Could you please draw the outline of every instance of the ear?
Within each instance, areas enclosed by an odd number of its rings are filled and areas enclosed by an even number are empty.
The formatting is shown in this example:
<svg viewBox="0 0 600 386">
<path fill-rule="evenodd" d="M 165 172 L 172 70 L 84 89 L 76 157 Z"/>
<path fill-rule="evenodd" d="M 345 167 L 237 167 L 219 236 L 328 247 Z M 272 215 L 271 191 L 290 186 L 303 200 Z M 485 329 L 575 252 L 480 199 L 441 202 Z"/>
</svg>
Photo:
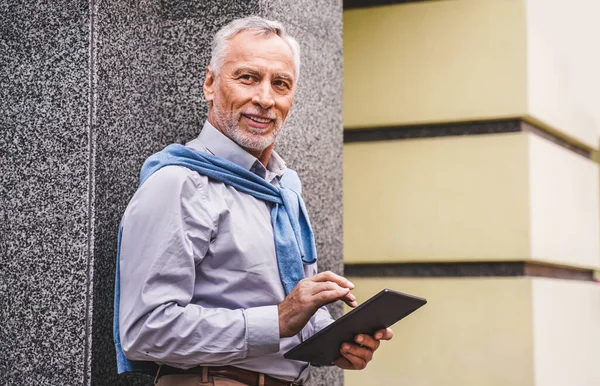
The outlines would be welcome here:
<svg viewBox="0 0 600 386">
<path fill-rule="evenodd" d="M 207 102 L 210 104 L 213 102 L 214 98 L 214 87 L 216 79 L 215 80 L 215 75 L 210 66 L 207 66 L 205 74 L 205 79 L 203 87 L 204 96 Z"/>
</svg>

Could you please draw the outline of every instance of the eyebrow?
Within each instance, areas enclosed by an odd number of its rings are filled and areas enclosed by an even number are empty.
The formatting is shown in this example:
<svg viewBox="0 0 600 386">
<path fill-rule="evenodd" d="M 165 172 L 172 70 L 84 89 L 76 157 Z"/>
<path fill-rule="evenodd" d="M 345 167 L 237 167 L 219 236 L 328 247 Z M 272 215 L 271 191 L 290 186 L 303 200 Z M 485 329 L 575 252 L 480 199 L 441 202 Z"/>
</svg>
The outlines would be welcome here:
<svg viewBox="0 0 600 386">
<path fill-rule="evenodd" d="M 261 72 L 255 69 L 248 67 L 240 67 L 234 71 L 233 76 L 238 76 L 244 73 L 247 73 L 256 76 L 260 76 L 261 74 Z"/>
<path fill-rule="evenodd" d="M 286 80 L 290 82 L 291 83 L 293 83 L 293 77 L 288 73 L 275 73 L 274 75 L 274 79 L 275 78 Z"/>
<path fill-rule="evenodd" d="M 236 77 L 243 74 L 248 74 L 259 77 L 262 76 L 262 72 L 256 69 L 249 67 L 242 67 L 238 68 L 234 71 L 233 76 Z M 275 73 L 273 77 L 279 79 L 280 79 L 286 80 L 293 84 L 294 79 L 292 75 L 286 72 L 282 72 L 278 73 Z"/>
</svg>

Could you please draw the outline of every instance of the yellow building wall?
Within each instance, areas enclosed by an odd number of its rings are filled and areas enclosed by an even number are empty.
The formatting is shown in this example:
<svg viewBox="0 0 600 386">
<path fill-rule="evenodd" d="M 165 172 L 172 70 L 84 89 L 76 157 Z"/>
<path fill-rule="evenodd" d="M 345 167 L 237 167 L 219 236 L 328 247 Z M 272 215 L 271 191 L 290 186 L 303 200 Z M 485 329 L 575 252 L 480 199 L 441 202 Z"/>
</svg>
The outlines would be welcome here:
<svg viewBox="0 0 600 386">
<path fill-rule="evenodd" d="M 536 386 L 561 386 L 565 385 L 582 386 L 595 386 L 600 385 L 599 349 L 600 345 L 600 284 L 550 279 L 535 279 L 532 286 L 533 312 L 533 333 Z"/>
<path fill-rule="evenodd" d="M 346 263 L 418 261 L 520 260 L 530 255 L 529 241 L 530 235 L 528 201 L 528 183 L 527 160 L 527 134 L 516 133 L 484 136 L 454 137 L 348 144 L 344 145 L 344 257 Z"/>
<path fill-rule="evenodd" d="M 597 363 L 600 343 L 600 285 L 594 283 L 538 278 L 369 278 L 349 277 L 356 286 L 354 292 L 360 303 L 386 287 L 426 298 L 429 303 L 392 327 L 395 337 L 389 342 L 383 342 L 369 366 L 364 371 L 345 371 L 346 386 L 390 385 L 430 386 L 434 385 L 455 386 L 474 385 L 497 386 L 594 386 L 600 385 L 600 374 Z"/>
<path fill-rule="evenodd" d="M 600 25 L 600 2 L 595 0 L 459 0 L 411 3 L 344 11 L 344 127 L 348 130 L 404 125 L 521 119 L 586 150 L 598 150 L 600 127 Z M 344 252 L 346 264 L 419 262 L 430 263 L 527 261 L 561 267 L 600 270 L 600 176 L 597 152 L 591 160 L 531 132 L 512 133 L 348 143 L 344 147 Z M 355 293 L 361 302 L 386 287 L 428 298 L 428 304 L 395 326 L 395 340 L 383 344 L 366 371 L 345 373 L 346 385 L 421 385 L 600 386 L 600 285 L 592 282 L 529 277 L 395 278 L 349 277 L 356 285 Z"/>
<path fill-rule="evenodd" d="M 599 171 L 596 163 L 531 133 L 516 133 L 360 143 L 352 143 L 344 145 L 344 254 L 346 263 L 402 262 L 511 261 L 536 261 L 587 268 L 600 268 L 600 244 Z"/>
<path fill-rule="evenodd" d="M 486 279 L 476 278 L 419 278 L 411 279 L 389 278 L 365 278 L 349 277 L 357 287 L 353 292 L 361 303 L 385 287 L 427 298 L 429 303 L 394 326 L 394 337 L 391 341 L 382 343 L 373 360 L 364 371 L 345 371 L 345 386 L 387 385 L 432 386 L 436 385 L 451 386 L 479 385 L 492 386 L 532 386 L 534 381 L 534 366 L 532 332 L 532 300 L 531 279 L 519 278 Z"/>
<path fill-rule="evenodd" d="M 524 115 L 527 109 L 526 78 L 525 7 L 521 1 L 439 1 L 350 10 L 344 12 L 344 77 L 343 115 L 345 128 L 500 118 Z"/>
<path fill-rule="evenodd" d="M 600 242 L 599 171 L 598 164 L 575 153 L 530 133 L 529 138 L 529 193 L 531 259 L 559 264 L 599 269 L 600 265 Z"/>
<path fill-rule="evenodd" d="M 558 0 L 458 0 L 425 2 L 344 11 L 344 125 L 347 129 L 368 127 L 480 120 L 520 117 L 581 146 L 597 149 L 600 130 L 600 51 L 596 49 L 600 26 L 595 19 L 600 13 L 600 2 L 593 0 L 577 0 L 573 2 Z"/>
<path fill-rule="evenodd" d="M 598 136 L 600 132 L 600 57 L 600 24 L 597 19 L 600 14 L 600 0 L 576 0 L 572 1 L 552 0 L 525 0 L 526 14 L 528 115 L 535 120 L 563 133 L 592 148 L 598 148 Z"/>
</svg>

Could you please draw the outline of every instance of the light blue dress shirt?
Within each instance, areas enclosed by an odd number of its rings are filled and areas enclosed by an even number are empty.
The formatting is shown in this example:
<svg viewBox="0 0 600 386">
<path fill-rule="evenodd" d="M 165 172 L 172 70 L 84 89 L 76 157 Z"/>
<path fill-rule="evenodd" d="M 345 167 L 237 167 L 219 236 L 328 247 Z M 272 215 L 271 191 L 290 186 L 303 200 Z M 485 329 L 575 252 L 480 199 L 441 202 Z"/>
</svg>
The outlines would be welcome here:
<svg viewBox="0 0 600 386">
<path fill-rule="evenodd" d="M 280 339 L 277 306 L 285 297 L 278 270 L 270 213 L 270 204 L 181 166 L 167 166 L 153 174 L 134 195 L 124 214 L 120 261 L 120 325 L 122 347 L 127 357 L 133 360 L 149 360 L 176 367 L 187 368 L 199 365 L 231 365 L 288 380 L 304 382 L 308 376 L 307 363 L 284 359 L 282 354 L 334 321 L 325 307 L 320 308 L 303 330 L 294 337 Z M 275 185 L 286 170 L 284 161 L 274 151 L 266 168 L 259 161 L 217 130 L 207 121 L 199 137 L 185 145 L 198 151 L 207 152 L 235 163 L 253 172 Z M 305 277 L 317 274 L 316 264 L 304 265 Z"/>
</svg>

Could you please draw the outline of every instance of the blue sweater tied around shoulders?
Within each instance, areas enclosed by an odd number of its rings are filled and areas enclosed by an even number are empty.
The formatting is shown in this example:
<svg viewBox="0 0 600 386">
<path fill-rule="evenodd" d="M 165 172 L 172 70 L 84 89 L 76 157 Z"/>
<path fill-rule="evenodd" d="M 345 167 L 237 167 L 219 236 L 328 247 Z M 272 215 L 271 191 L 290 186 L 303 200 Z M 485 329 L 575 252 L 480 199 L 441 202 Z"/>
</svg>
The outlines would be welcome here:
<svg viewBox="0 0 600 386">
<path fill-rule="evenodd" d="M 303 264 L 312 264 L 316 262 L 316 251 L 313 233 L 304 203 L 301 197 L 301 184 L 295 171 L 288 169 L 281 178 L 277 187 L 251 172 L 231 162 L 207 153 L 202 153 L 178 144 L 173 144 L 148 158 L 141 169 L 139 189 L 152 174 L 164 167 L 173 165 L 182 166 L 262 200 L 272 203 L 271 220 L 274 232 L 274 239 L 280 278 L 287 296 L 299 281 L 304 278 Z M 122 233 L 122 224 L 118 236 L 114 309 L 114 340 L 116 348 L 118 373 L 139 373 L 153 375 L 157 373 L 158 365 L 150 361 L 131 361 L 125 357 L 121 345 L 119 331 L 120 277 L 120 248 Z"/>
</svg>

